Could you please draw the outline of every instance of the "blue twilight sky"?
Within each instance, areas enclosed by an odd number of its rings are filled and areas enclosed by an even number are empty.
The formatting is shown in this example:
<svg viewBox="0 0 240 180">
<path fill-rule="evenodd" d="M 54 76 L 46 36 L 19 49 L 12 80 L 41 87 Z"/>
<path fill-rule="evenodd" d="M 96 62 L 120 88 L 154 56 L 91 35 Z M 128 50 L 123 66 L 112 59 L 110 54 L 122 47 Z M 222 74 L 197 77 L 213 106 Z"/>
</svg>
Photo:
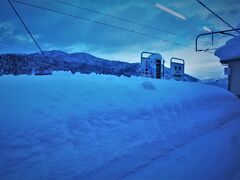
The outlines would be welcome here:
<svg viewBox="0 0 240 180">
<path fill-rule="evenodd" d="M 178 57 L 186 60 L 186 72 L 197 77 L 202 79 L 212 77 L 218 77 L 222 76 L 222 67 L 217 57 L 210 53 L 196 53 L 194 49 L 195 45 L 195 37 L 200 33 L 207 32 L 204 27 L 214 31 L 228 29 L 230 28 L 204 8 L 195 0 L 18 0 L 46 8 L 62 12 L 83 18 L 115 26 L 128 31 L 118 29 L 88 21 L 70 17 L 24 5 L 16 2 L 12 2 L 17 10 L 43 50 L 60 50 L 68 52 L 86 52 L 99 57 L 114 60 L 118 60 L 130 62 L 139 62 L 141 51 L 148 51 L 160 53 L 168 63 L 171 57 Z M 1 0 L 0 23 L 0 53 L 6 53 L 10 52 L 25 53 L 34 52 L 38 51 L 35 45 L 6 0 Z M 240 20 L 240 0 L 201 0 L 230 24 L 236 28 Z M 124 21 L 119 20 L 100 14 L 69 6 L 59 2 L 60 1 L 67 2 L 79 6 L 115 16 L 139 23 L 159 28 L 161 30 L 156 30 Z M 218 35 L 215 38 L 214 48 L 224 44 L 228 37 Z M 207 48 L 211 45 L 209 38 L 201 39 L 201 48 Z M 133 30 L 148 36 L 143 36 L 129 31 Z M 169 10 L 175 12 L 169 14 Z M 146 37 L 151 36 L 158 38 Z M 159 8 L 159 5 L 164 8 Z M 174 13 L 179 15 L 173 15 Z M 179 18 L 180 16 L 185 18 Z"/>
</svg>

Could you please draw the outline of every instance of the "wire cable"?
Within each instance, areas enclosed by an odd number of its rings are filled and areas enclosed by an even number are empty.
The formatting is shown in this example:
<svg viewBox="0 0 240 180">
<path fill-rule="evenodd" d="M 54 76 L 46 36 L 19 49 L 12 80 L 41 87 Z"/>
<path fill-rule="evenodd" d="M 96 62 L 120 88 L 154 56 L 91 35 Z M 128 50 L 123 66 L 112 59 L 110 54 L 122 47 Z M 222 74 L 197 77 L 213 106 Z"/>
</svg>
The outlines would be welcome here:
<svg viewBox="0 0 240 180">
<path fill-rule="evenodd" d="M 44 54 L 38 43 L 36 41 L 34 37 L 28 28 L 19 14 L 11 2 L 11 0 L 8 0 L 9 3 L 12 8 L 19 19 L 29 34 L 34 42 L 35 43 L 42 54 L 43 56 Z"/>
<path fill-rule="evenodd" d="M 170 34 L 174 36 L 177 36 L 190 39 L 194 39 L 195 38 L 187 37 L 184 35 L 169 31 L 156 27 L 155 27 L 141 23 L 124 18 L 108 14 L 95 10 L 88 8 L 84 7 L 69 3 L 70 2 L 65 2 L 61 0 L 52 0 L 54 1 L 68 6 L 73 7 L 84 10 L 90 12 L 102 15 L 108 17 L 125 22 L 131 23 L 133 26 L 133 28 L 136 24 L 137 25 L 147 28 L 159 31 Z"/>
<path fill-rule="evenodd" d="M 94 23 L 106 26 L 117 29 L 133 33 L 146 37 L 147 37 L 160 40 L 166 42 L 173 43 L 179 45 L 180 45 L 194 49 L 195 48 L 191 46 L 183 43 L 178 42 L 165 39 L 149 35 L 135 30 L 131 30 L 126 28 L 121 27 L 106 23 L 90 19 L 74 15 L 72 13 L 68 13 L 53 9 L 52 9 L 45 7 L 28 3 L 27 2 L 23 2 L 18 0 L 11 0 L 11 1 L 28 6 L 44 10 L 51 12 L 57 13 L 60 14 L 67 16 L 68 16 L 82 20 L 83 20 Z"/>
</svg>

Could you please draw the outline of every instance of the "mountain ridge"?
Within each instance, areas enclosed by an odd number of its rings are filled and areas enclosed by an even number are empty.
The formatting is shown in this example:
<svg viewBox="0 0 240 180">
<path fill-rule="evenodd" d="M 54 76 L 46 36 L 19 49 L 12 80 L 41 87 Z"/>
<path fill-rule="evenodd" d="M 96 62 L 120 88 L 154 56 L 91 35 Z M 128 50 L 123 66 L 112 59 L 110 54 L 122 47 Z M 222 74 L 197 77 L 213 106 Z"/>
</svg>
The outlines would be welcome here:
<svg viewBox="0 0 240 180">
<path fill-rule="evenodd" d="M 133 76 L 141 76 L 141 63 L 131 63 L 113 60 L 109 60 L 97 57 L 90 54 L 84 52 L 74 53 L 69 53 L 61 51 L 55 50 L 51 51 L 44 51 L 44 57 L 41 53 L 21 54 L 9 53 L 0 55 L 0 75 L 7 74 L 19 75 L 22 74 L 49 74 L 53 71 L 71 71 L 73 74 L 77 72 L 84 73 L 88 74 L 94 72 L 98 74 L 109 74 L 119 76 L 123 75 L 128 77 Z M 192 81 L 196 82 L 199 81 L 198 79 L 185 73 L 184 77 L 185 81 Z M 165 66 L 165 78 L 170 79 L 170 69 Z"/>
</svg>

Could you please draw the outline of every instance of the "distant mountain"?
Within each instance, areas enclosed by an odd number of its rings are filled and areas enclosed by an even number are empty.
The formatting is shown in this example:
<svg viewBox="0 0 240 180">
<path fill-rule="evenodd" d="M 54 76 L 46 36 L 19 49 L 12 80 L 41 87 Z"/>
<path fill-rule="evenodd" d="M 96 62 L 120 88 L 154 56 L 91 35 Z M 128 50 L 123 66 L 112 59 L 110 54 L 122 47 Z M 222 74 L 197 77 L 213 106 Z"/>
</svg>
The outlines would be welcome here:
<svg viewBox="0 0 240 180">
<path fill-rule="evenodd" d="M 222 77 L 224 78 L 212 78 L 203 80 L 202 83 L 216 86 L 226 89 L 228 89 L 228 78 L 226 77 Z"/>
<path fill-rule="evenodd" d="M 64 52 L 54 50 L 52 51 L 44 51 L 45 57 L 39 53 L 27 54 L 4 54 L 0 55 L 0 74 L 12 74 L 16 75 L 25 74 L 49 74 L 53 71 L 70 71 L 73 73 L 79 72 L 88 74 L 94 72 L 98 74 L 110 74 L 120 76 L 122 75 L 130 77 L 131 76 L 141 76 L 141 68 L 140 63 L 130 63 L 118 61 L 113 61 L 100 58 L 94 56 L 86 53 L 73 53 L 71 54 Z M 199 81 L 198 79 L 187 74 L 185 74 L 184 81 Z M 165 76 L 168 80 L 170 77 L 170 69 L 165 66 Z"/>
</svg>

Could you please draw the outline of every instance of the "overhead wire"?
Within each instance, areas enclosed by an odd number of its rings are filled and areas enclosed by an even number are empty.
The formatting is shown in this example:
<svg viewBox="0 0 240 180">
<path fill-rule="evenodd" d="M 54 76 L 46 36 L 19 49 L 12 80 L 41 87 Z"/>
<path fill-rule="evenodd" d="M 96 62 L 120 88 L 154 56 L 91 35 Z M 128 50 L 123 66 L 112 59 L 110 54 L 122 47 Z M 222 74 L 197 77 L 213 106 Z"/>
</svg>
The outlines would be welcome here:
<svg viewBox="0 0 240 180">
<path fill-rule="evenodd" d="M 150 29 L 163 32 L 169 34 L 174 35 L 172 36 L 177 36 L 189 39 L 194 39 L 194 38 L 186 36 L 186 35 L 181 34 L 174 32 L 169 31 L 156 27 L 141 23 L 131 20 L 117 16 L 116 16 L 102 12 L 92 9 L 77 5 L 67 2 L 60 0 L 52 0 L 54 1 L 62 4 L 65 5 L 76 8 L 90 12 L 102 15 L 108 17 L 125 22 L 130 23 L 134 26 L 133 27 L 136 25 L 144 27 Z"/>
<path fill-rule="evenodd" d="M 41 48 L 37 42 L 27 26 L 24 22 L 20 15 L 16 9 L 13 5 L 11 1 L 12 0 L 8 0 L 8 1 L 14 12 L 17 16 L 23 25 L 26 30 L 29 34 L 36 45 L 40 51 L 43 56 L 44 56 L 44 54 Z"/>
<path fill-rule="evenodd" d="M 137 31 L 134 29 L 134 25 L 138 25 L 144 27 L 160 31 L 173 35 L 178 36 L 186 36 L 172 32 L 168 31 L 155 27 L 147 25 L 123 18 L 105 13 L 91 9 L 65 2 L 61 0 L 52 0 L 54 1 L 71 7 L 72 8 L 73 7 L 85 10 L 91 12 L 99 14 L 116 19 L 122 21 L 123 21 L 134 24 L 133 25 L 133 29 L 129 29 L 122 27 L 99 21 L 90 19 L 88 18 L 82 17 L 75 15 L 74 16 L 71 9 L 70 13 L 63 12 L 55 9 L 51 9 L 46 7 L 41 6 L 17 0 L 9 0 L 17 3 L 32 7 L 48 11 L 64 15 L 69 16 L 90 22 L 106 26 L 117 29 L 133 33 L 146 37 L 147 37 L 160 40 L 165 42 L 172 43 L 179 45 L 180 45 L 195 49 L 194 48 L 194 47 L 187 44 L 182 43 L 166 39 L 165 39 L 151 35 L 141 32 Z"/>
<path fill-rule="evenodd" d="M 32 7 L 44 10 L 51 12 L 57 13 L 63 15 L 68 16 L 82 20 L 98 24 L 106 26 L 117 29 L 124 31 L 125 31 L 137 34 L 142 36 L 151 38 L 160 40 L 166 42 L 175 44 L 183 46 L 194 49 L 194 47 L 187 44 L 182 43 L 170 40 L 165 39 L 158 37 L 150 35 L 149 35 L 145 33 L 140 32 L 133 29 L 129 29 L 122 27 L 118 26 L 103 22 L 87 18 L 78 16 L 76 15 L 71 14 L 73 13 L 69 13 L 63 12 L 58 10 L 45 7 L 33 4 L 32 4 L 25 2 L 17 0 L 9 0 L 20 4 L 22 4 L 31 7 Z"/>
</svg>

